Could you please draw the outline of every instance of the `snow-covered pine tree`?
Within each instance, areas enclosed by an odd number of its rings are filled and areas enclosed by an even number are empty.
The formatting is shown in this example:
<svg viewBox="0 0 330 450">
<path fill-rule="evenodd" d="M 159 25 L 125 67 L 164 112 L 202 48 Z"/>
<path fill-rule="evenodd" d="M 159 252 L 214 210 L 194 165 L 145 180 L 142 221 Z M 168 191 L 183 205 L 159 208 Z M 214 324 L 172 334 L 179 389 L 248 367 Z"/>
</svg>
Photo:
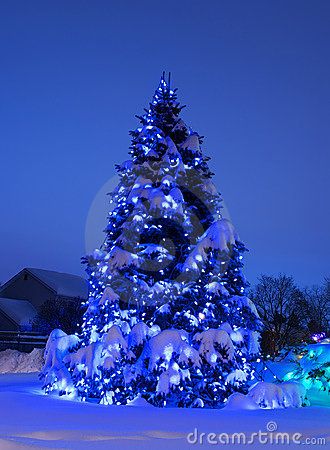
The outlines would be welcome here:
<svg viewBox="0 0 330 450">
<path fill-rule="evenodd" d="M 260 323 L 255 307 L 245 294 L 247 283 L 242 272 L 244 247 L 231 223 L 221 215 L 221 198 L 212 181 L 213 175 L 208 166 L 208 159 L 201 151 L 202 137 L 187 127 L 179 116 L 182 109 L 177 100 L 177 95 L 163 75 L 150 105 L 143 116 L 139 117 L 140 126 L 132 132 L 131 159 L 116 167 L 121 181 L 111 195 L 112 206 L 103 245 L 85 258 L 90 286 L 90 295 L 86 307 L 79 343 L 73 347 L 65 344 L 72 341 L 60 333 L 48 350 L 55 355 L 44 368 L 45 388 L 80 397 L 85 400 L 95 399 L 105 404 L 123 404 L 140 394 L 155 406 L 167 405 L 220 407 L 233 391 L 245 391 L 247 382 L 254 377 L 250 362 L 259 352 L 258 340 Z M 63 383 L 61 374 L 66 368 L 72 379 Z M 56 358 L 56 348 L 61 348 L 60 363 Z"/>
</svg>

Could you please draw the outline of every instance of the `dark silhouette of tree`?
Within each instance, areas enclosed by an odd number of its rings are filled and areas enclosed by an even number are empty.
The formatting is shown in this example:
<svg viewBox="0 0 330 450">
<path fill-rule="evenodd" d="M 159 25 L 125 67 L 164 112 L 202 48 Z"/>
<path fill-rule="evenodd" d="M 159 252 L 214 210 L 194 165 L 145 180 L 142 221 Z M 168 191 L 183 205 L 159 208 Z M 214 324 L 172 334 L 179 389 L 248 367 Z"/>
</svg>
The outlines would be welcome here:
<svg viewBox="0 0 330 450">
<path fill-rule="evenodd" d="M 330 313 L 330 278 L 326 278 L 321 286 L 313 286 L 304 290 L 304 298 L 301 304 L 304 314 L 304 321 L 310 333 L 320 333 L 322 332 L 329 333 Z"/>
<path fill-rule="evenodd" d="M 75 301 L 69 300 L 60 299 L 56 300 L 48 300 L 43 303 L 39 309 L 38 313 L 33 323 L 33 329 L 41 332 L 48 335 L 53 329 L 61 328 L 66 334 L 72 334 L 78 331 L 78 323 L 81 323 L 82 317 L 84 311 L 79 300 Z"/>
<path fill-rule="evenodd" d="M 296 285 L 292 277 L 282 274 L 275 276 L 261 275 L 256 286 L 252 292 L 252 297 L 264 326 L 261 344 L 263 352 L 273 354 L 277 353 L 288 345 L 293 345 L 299 343 L 307 336 L 304 324 L 304 311 L 301 305 L 304 301 L 304 297 L 302 292 Z"/>
</svg>

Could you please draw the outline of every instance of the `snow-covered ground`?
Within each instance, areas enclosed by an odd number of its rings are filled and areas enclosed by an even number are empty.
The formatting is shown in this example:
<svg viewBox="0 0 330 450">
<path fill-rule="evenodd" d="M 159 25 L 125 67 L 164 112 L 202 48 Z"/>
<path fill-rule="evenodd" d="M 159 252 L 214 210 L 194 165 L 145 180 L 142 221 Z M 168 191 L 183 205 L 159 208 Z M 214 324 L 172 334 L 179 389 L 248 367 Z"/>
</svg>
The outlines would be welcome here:
<svg viewBox="0 0 330 450">
<path fill-rule="evenodd" d="M 89 449 L 93 450 L 104 449 L 167 449 L 210 448 L 225 447 L 229 449 L 246 447 L 255 448 L 285 448 L 288 444 L 262 444 L 255 440 L 253 445 L 249 444 L 243 445 L 219 443 L 218 438 L 211 435 L 210 441 L 215 443 L 207 444 L 207 433 L 225 433 L 232 439 L 232 433 L 245 432 L 247 441 L 253 433 L 266 432 L 277 427 L 277 431 L 290 434 L 290 448 L 296 447 L 292 440 L 294 432 L 302 435 L 298 440 L 308 448 L 329 448 L 330 408 L 315 406 L 304 408 L 292 408 L 276 410 L 223 410 L 155 408 L 151 406 L 107 406 L 69 401 L 56 397 L 42 395 L 37 373 L 29 374 L 0 374 L 0 450 L 43 449 Z M 197 430 L 198 439 L 202 439 L 203 444 L 187 442 L 187 435 Z M 308 438 L 327 438 L 327 444 L 306 444 Z M 265 438 L 269 441 L 272 433 L 268 432 Z M 190 438 L 191 442 L 195 441 L 194 433 Z M 226 435 L 222 435 L 222 439 L 226 440 Z"/>
</svg>

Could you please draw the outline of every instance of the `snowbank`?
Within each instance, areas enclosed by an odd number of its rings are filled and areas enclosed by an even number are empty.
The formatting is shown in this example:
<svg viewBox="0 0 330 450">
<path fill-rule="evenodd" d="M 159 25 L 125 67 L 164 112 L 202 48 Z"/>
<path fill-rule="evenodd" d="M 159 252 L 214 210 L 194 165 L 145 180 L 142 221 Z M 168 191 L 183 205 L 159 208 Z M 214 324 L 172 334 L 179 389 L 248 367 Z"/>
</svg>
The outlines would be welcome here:
<svg viewBox="0 0 330 450">
<path fill-rule="evenodd" d="M 247 395 L 242 394 L 242 393 L 237 392 L 232 394 L 231 394 L 226 404 L 225 409 L 228 410 L 253 410 L 260 409 L 260 408 L 257 404 L 253 399 L 253 398 Z"/>
<path fill-rule="evenodd" d="M 280 356 L 276 361 L 267 361 L 265 368 L 262 362 L 255 365 L 257 372 L 263 372 L 263 380 L 270 383 L 275 378 L 285 381 L 296 381 L 304 385 L 307 391 L 307 397 L 311 405 L 330 405 L 330 386 L 329 382 L 330 374 L 330 345 L 325 341 L 324 343 L 310 344 L 303 347 L 298 351 L 292 351 L 283 358 Z"/>
<path fill-rule="evenodd" d="M 29 353 L 20 352 L 16 350 L 8 349 L 0 352 L 0 374 L 9 373 L 21 373 L 40 372 L 43 366 L 44 362 L 43 353 L 44 355 L 44 349 L 39 349 L 35 348 Z"/>
<path fill-rule="evenodd" d="M 302 383 L 292 381 L 279 384 L 264 382 L 258 382 L 251 387 L 248 394 L 261 408 L 274 409 L 290 407 L 300 407 L 306 405 L 306 390 Z"/>
<path fill-rule="evenodd" d="M 238 392 L 234 393 L 229 397 L 225 407 L 226 410 L 239 410 L 268 409 L 278 409 L 290 407 L 299 408 L 307 404 L 306 401 L 306 389 L 301 383 L 294 381 L 286 382 L 278 384 L 260 381 L 254 384 L 250 389 L 247 395 Z"/>
<path fill-rule="evenodd" d="M 127 406 L 142 407 L 149 407 L 153 408 L 155 407 L 151 404 L 139 394 L 137 397 L 127 403 Z"/>
</svg>

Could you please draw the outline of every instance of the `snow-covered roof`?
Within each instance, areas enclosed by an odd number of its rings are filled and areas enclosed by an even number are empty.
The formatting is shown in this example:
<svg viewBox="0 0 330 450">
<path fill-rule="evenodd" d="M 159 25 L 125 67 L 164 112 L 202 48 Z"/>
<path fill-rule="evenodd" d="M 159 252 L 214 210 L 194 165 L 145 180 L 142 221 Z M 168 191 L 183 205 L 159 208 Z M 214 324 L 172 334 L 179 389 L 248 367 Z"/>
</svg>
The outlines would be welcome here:
<svg viewBox="0 0 330 450">
<path fill-rule="evenodd" d="M 33 320 L 37 313 L 36 309 L 29 301 L 25 300 L 21 300 L 5 298 L 0 298 L 0 310 L 13 321 L 18 325 L 23 326 L 28 326 Z"/>
<path fill-rule="evenodd" d="M 86 280 L 79 276 L 75 275 L 48 270 L 33 268 L 28 268 L 24 269 L 29 272 L 34 276 L 47 285 L 56 292 L 59 296 L 87 298 L 88 296 L 88 288 Z"/>
</svg>

